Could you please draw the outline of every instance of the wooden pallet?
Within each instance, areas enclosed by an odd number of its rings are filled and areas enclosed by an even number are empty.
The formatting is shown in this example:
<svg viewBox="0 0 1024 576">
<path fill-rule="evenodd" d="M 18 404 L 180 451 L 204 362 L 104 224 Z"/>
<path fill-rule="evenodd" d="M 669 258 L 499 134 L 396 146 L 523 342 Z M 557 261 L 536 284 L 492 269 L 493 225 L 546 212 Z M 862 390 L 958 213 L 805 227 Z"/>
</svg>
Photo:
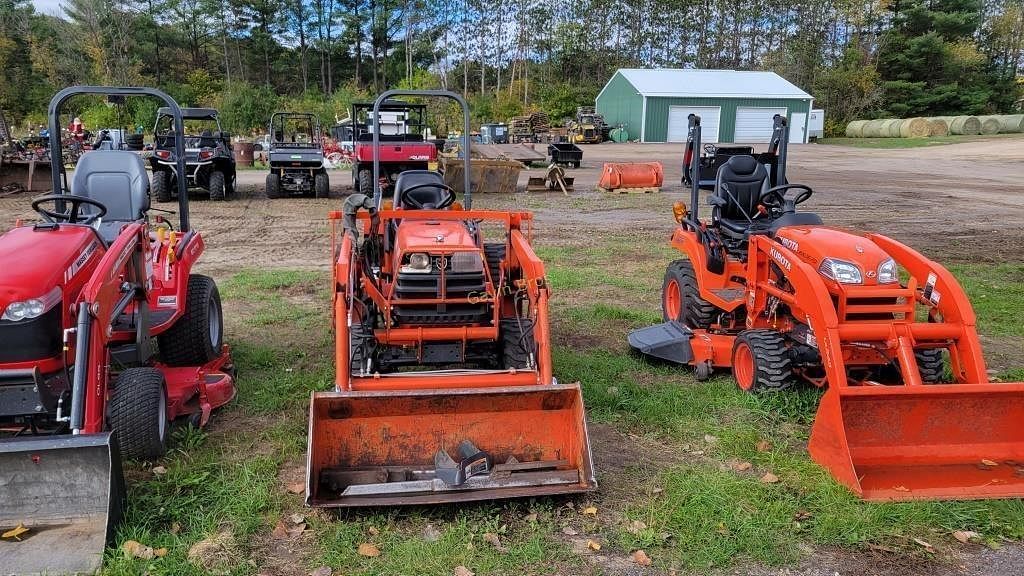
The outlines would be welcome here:
<svg viewBox="0 0 1024 576">
<path fill-rule="evenodd" d="M 639 194 L 660 193 L 660 187 L 646 187 L 626 188 L 608 189 L 598 186 L 596 190 L 607 193 L 630 194 Z"/>
</svg>

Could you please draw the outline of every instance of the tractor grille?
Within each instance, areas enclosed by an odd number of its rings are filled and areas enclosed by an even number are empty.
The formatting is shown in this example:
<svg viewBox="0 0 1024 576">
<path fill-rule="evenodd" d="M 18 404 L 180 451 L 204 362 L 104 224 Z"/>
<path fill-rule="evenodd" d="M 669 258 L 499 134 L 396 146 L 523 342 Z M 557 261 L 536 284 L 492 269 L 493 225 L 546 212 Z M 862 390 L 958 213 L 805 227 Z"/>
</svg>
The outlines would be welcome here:
<svg viewBox="0 0 1024 576">
<path fill-rule="evenodd" d="M 61 306 L 58 305 L 37 318 L 17 321 L 0 321 L 0 363 L 26 362 L 51 358 L 61 353 L 62 347 Z"/>
<path fill-rule="evenodd" d="M 483 272 L 461 273 L 446 272 L 444 286 L 442 286 L 441 272 L 435 268 L 429 273 L 399 273 L 395 293 L 397 299 L 438 299 L 444 296 L 449 299 L 464 299 L 476 295 L 485 295 L 485 280 Z M 490 318 L 488 303 L 471 304 L 459 303 L 455 304 L 421 305 L 396 305 L 393 310 L 395 320 L 400 324 L 453 325 L 484 322 Z"/>
</svg>

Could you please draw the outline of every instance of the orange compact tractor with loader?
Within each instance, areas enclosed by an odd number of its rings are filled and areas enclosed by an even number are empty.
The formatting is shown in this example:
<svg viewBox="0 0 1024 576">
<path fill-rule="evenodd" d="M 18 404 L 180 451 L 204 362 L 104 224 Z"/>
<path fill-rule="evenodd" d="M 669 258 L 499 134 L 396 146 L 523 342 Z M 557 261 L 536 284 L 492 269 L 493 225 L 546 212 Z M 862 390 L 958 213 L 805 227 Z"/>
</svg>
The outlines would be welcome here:
<svg viewBox="0 0 1024 576">
<path fill-rule="evenodd" d="M 60 170 L 53 170 L 53 194 L 34 199 L 32 205 L 43 221 L 14 228 L 0 237 L 0 531 L 21 530 L 21 539 L 0 540 L 0 562 L 4 574 L 94 573 L 101 565 L 105 547 L 117 526 L 124 497 L 121 458 L 144 460 L 158 459 L 166 451 L 170 423 L 179 417 L 204 426 L 212 410 L 230 401 L 235 394 L 232 363 L 223 339 L 221 304 L 213 279 L 190 272 L 205 247 L 201 236 L 190 228 L 184 179 L 179 181 L 179 225 L 176 231 L 167 223 L 150 224 L 150 186 L 142 159 L 131 151 L 96 151 L 85 154 L 77 164 L 70 187 L 62 184 Z M 62 104 L 73 95 L 102 95 L 113 98 L 148 96 L 162 99 L 173 115 L 177 134 L 182 134 L 182 115 L 176 103 L 161 91 L 143 88 L 75 87 L 61 91 L 50 101 L 49 120 L 54 166 L 62 166 L 59 115 Z M 177 140 L 176 159 L 184 161 L 183 141 Z"/>
<path fill-rule="evenodd" d="M 340 507 L 440 503 L 581 492 L 595 489 L 580 386 L 557 382 L 552 373 L 548 311 L 549 294 L 544 266 L 531 247 L 532 214 L 471 209 L 469 150 L 464 155 L 465 194 L 462 205 L 439 173 L 426 170 L 404 170 L 395 181 L 393 198 L 381 198 L 379 155 L 374 154 L 374 197 L 350 195 L 342 212 L 331 216 L 338 229 L 333 241 L 333 311 L 337 373 L 334 391 L 313 393 L 311 401 L 307 474 L 307 504 L 320 507 Z M 377 118 L 382 104 L 395 95 L 445 97 L 461 104 L 466 133 L 470 133 L 468 106 L 460 96 L 444 91 L 388 92 L 376 99 L 372 118 Z M 374 147 L 380 147 L 379 132 L 373 132 Z"/>
<path fill-rule="evenodd" d="M 700 163 L 690 162 L 692 189 L 690 208 L 679 203 L 673 208 L 678 225 L 670 242 L 687 257 L 669 264 L 663 286 L 663 324 L 634 331 L 628 338 L 634 348 L 653 357 L 693 366 L 699 379 L 730 366 L 740 388 L 754 392 L 780 390 L 801 382 L 825 388 L 809 440 L 810 456 L 843 484 L 866 500 L 969 499 L 1024 496 L 1024 383 L 991 383 L 988 378 L 970 301 L 949 271 L 907 246 L 879 234 L 849 232 L 825 226 L 817 215 L 795 209 L 814 195 L 811 188 L 798 184 L 771 185 L 766 167 L 751 156 L 735 155 L 723 162 L 710 186 L 711 219 L 699 220 Z M 700 118 L 690 115 L 690 142 L 700 150 Z M 786 182 L 783 164 L 778 181 Z"/>
</svg>

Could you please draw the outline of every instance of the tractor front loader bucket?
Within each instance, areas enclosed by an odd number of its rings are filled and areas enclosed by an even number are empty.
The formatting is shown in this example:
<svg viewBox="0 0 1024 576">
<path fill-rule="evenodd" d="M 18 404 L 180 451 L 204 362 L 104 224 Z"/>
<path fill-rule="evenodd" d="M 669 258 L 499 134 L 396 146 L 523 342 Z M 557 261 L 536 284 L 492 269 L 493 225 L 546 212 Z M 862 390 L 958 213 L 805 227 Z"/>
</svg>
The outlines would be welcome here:
<svg viewBox="0 0 1024 576">
<path fill-rule="evenodd" d="M 93 573 L 100 568 L 105 548 L 120 514 L 123 495 L 123 477 L 116 443 L 108 432 L 104 434 L 14 438 L 0 441 L 0 532 L 13 535 L 0 540 L 0 557 L 3 561 L 3 573 L 16 575 Z"/>
<path fill-rule="evenodd" d="M 317 507 L 345 507 L 432 504 L 584 492 L 596 489 L 580 386 L 576 383 L 485 388 L 335 392 L 313 393 L 311 405 L 307 479 L 307 504 Z"/>
<path fill-rule="evenodd" d="M 813 459 L 826 468 L 842 483 L 866 500 L 883 501 L 953 499 L 958 500 L 1021 497 L 1024 493 L 1024 383 L 986 383 L 982 384 L 943 384 L 906 386 L 831 387 L 823 396 L 811 434 L 809 449 Z"/>
</svg>

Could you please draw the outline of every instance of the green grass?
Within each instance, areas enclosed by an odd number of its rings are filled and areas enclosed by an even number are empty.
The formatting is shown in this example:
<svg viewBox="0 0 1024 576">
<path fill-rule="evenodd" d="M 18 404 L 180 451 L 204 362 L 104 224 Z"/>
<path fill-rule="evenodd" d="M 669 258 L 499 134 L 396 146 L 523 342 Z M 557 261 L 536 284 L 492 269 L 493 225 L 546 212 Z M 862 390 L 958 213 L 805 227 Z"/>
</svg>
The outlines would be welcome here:
<svg viewBox="0 0 1024 576">
<path fill-rule="evenodd" d="M 817 139 L 816 143 L 826 145 L 835 145 L 859 148 L 888 149 L 895 149 L 937 146 L 998 138 L 1014 139 L 1022 138 L 1022 134 L 998 134 L 996 135 L 981 135 L 971 136 L 953 135 L 924 138 L 857 138 L 837 137 Z"/>
<path fill-rule="evenodd" d="M 175 434 L 174 450 L 159 463 L 168 473 L 154 476 L 150 464 L 128 463 L 129 505 L 116 545 L 130 539 L 170 550 L 166 558 L 148 561 L 124 558 L 119 549 L 108 549 L 104 575 L 208 574 L 185 557 L 192 544 L 228 528 L 234 537 L 215 571 L 239 576 L 259 573 L 257 564 L 246 560 L 258 555 L 277 519 L 296 510 L 306 515 L 312 534 L 291 546 L 300 551 L 284 559 L 305 572 L 326 564 L 345 574 L 450 574 L 460 564 L 479 574 L 618 573 L 610 567 L 592 566 L 575 552 L 560 528 L 568 524 L 605 545 L 601 553 L 622 558 L 642 546 L 660 567 L 699 571 L 750 561 L 775 566 L 796 560 L 807 545 L 855 548 L 877 543 L 914 553 L 913 536 L 941 545 L 951 530 L 975 530 L 989 542 L 1024 539 L 1024 500 L 882 504 L 861 502 L 810 460 L 805 447 L 821 393 L 808 388 L 770 395 L 751 395 L 738 390 L 728 373 L 697 383 L 689 371 L 622 353 L 626 331 L 660 320 L 656 305 L 660 274 L 642 278 L 673 256 L 661 247 L 613 237 L 590 246 L 541 249 L 554 285 L 557 329 L 599 337 L 594 349 L 560 346 L 553 350 L 556 377 L 565 382 L 582 381 L 589 420 L 611 427 L 625 438 L 641 438 L 635 447 L 627 441 L 621 450 L 639 450 L 624 470 L 597 469 L 598 482 L 633 483 L 626 497 L 608 497 L 609 484 L 595 496 L 601 517 L 585 520 L 561 498 L 426 508 L 352 511 L 335 516 L 301 509 L 301 497 L 284 493 L 277 478 L 283 466 L 300 466 L 304 460 L 309 392 L 332 387 L 333 363 L 324 274 L 312 272 L 246 270 L 219 282 L 230 320 L 228 336 L 239 371 L 239 394 L 232 406 L 217 412 L 208 431 L 184 429 Z M 953 266 L 974 304 L 983 334 L 1020 337 L 1019 310 L 1024 309 L 1024 264 Z M 608 290 L 644 298 L 650 305 L 606 301 Z M 359 556 L 356 548 L 368 541 L 382 551 L 378 558 Z M 1024 380 L 1024 366 L 1000 374 L 1002 380 Z M 502 551 L 482 540 L 485 533 L 499 534 Z M 627 520 L 642 520 L 647 527 L 634 533 L 626 530 Z M 781 479 L 773 485 L 758 479 L 769 470 Z M 733 464 L 751 462 L 751 470 L 735 471 Z M 436 538 L 424 534 L 428 523 L 436 529 Z M 760 441 L 770 442 L 770 450 L 758 451 Z M 644 441 L 658 447 L 647 454 Z"/>
<path fill-rule="evenodd" d="M 989 336 L 1024 336 L 1024 269 L 1024 264 L 1005 264 L 993 265 L 971 264 L 958 264 L 949 266 L 951 272 L 957 277 L 972 303 L 976 315 L 978 319 L 979 331 Z"/>
</svg>

